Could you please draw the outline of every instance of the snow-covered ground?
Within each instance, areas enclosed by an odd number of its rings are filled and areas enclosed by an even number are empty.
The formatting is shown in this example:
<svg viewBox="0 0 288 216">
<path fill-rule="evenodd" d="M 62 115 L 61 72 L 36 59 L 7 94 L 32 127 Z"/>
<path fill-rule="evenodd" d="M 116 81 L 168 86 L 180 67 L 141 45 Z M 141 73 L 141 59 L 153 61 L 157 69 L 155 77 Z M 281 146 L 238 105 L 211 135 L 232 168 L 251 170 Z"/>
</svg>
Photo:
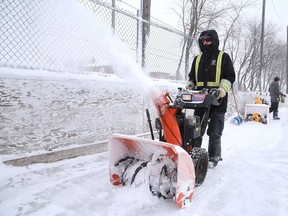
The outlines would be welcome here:
<svg viewBox="0 0 288 216">
<path fill-rule="evenodd" d="M 142 187 L 136 188 L 122 187 L 116 188 L 109 183 L 108 163 L 108 152 L 95 155 L 85 156 L 48 164 L 37 164 L 26 167 L 12 167 L 1 164 L 0 185 L 0 211 L 2 216 L 27 215 L 115 215 L 121 216 L 132 215 L 214 215 L 228 216 L 257 215 L 268 216 L 272 215 L 283 216 L 288 214 L 288 173 L 287 164 L 288 144 L 286 134 L 288 130 L 288 107 L 280 109 L 280 121 L 271 120 L 267 125 L 255 122 L 246 122 L 238 126 L 227 120 L 223 138 L 223 161 L 214 169 L 209 169 L 204 184 L 196 188 L 195 194 L 190 207 L 179 210 L 173 202 L 159 199 L 151 195 L 148 188 Z M 204 144 L 208 142 L 206 135 Z"/>
<path fill-rule="evenodd" d="M 286 133 L 288 129 L 288 113 L 287 104 L 281 104 L 280 121 L 271 121 L 267 124 L 248 122 L 238 125 L 233 124 L 233 113 L 235 116 L 235 106 L 230 93 L 230 102 L 222 141 L 223 161 L 214 169 L 209 169 L 205 182 L 195 189 L 194 197 L 190 207 L 179 210 L 172 201 L 163 200 L 152 196 L 148 188 L 142 185 L 136 188 L 122 187 L 116 188 L 109 183 L 108 152 L 68 159 L 53 163 L 31 165 L 24 167 L 15 167 L 0 163 L 0 215 L 6 216 L 81 215 L 133 216 L 150 215 L 197 215 L 236 216 L 241 215 L 286 216 L 288 212 L 288 144 Z M 90 73 L 72 73 L 8 68 L 0 67 L 0 162 L 10 159 L 84 145 L 107 139 L 114 133 L 137 134 L 148 130 L 144 113 L 146 107 L 152 111 L 152 118 L 156 117 L 146 92 L 154 85 L 167 89 L 173 94 L 184 84 L 165 81 L 150 81 L 130 55 L 131 50 L 127 49 L 112 34 L 101 27 L 95 29 L 96 41 L 93 33 L 93 42 L 103 56 L 108 56 L 116 75 L 109 76 Z M 240 111 L 243 115 L 245 103 L 254 103 L 254 93 L 242 93 L 238 92 L 236 96 Z M 207 136 L 205 136 L 203 147 L 207 149 Z M 83 28 L 88 28 L 84 21 Z"/>
</svg>

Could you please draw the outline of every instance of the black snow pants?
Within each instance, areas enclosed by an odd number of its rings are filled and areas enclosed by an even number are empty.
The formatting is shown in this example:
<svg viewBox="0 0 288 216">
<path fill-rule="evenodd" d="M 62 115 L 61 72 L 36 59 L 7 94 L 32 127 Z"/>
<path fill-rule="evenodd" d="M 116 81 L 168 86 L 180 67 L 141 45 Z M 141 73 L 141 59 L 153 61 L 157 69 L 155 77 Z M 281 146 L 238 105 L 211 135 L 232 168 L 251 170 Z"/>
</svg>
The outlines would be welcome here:
<svg viewBox="0 0 288 216">
<path fill-rule="evenodd" d="M 225 113 L 223 112 L 218 112 L 216 111 L 212 112 L 211 111 L 207 121 L 204 120 L 202 123 L 204 113 L 204 111 L 202 110 L 198 110 L 196 109 L 194 113 L 195 116 L 199 116 L 201 121 L 202 122 L 201 133 L 201 137 L 197 138 L 194 142 L 193 146 L 197 147 L 201 147 L 202 143 L 202 138 L 205 133 L 207 127 L 208 125 L 207 134 L 209 137 L 208 151 L 209 157 L 217 157 L 217 156 L 221 157 L 221 138 L 224 127 L 225 117 Z"/>
<path fill-rule="evenodd" d="M 278 112 L 279 102 L 271 102 L 271 107 L 269 109 L 270 114 L 272 111 L 273 113 L 273 118 L 276 117 L 278 117 Z"/>
</svg>

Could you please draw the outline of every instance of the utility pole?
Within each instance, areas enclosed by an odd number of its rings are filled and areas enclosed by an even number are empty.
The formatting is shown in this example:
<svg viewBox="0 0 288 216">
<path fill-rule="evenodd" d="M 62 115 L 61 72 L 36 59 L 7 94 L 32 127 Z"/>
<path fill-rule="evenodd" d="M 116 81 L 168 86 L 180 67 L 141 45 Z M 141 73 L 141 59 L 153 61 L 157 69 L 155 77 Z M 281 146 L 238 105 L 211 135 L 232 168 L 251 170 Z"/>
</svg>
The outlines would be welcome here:
<svg viewBox="0 0 288 216">
<path fill-rule="evenodd" d="M 264 40 L 264 36 L 265 20 L 265 4 L 266 0 L 263 0 L 262 11 L 262 24 L 261 35 L 261 39 L 260 56 L 260 68 L 258 80 L 259 84 L 259 89 L 261 93 L 262 91 L 262 77 L 263 61 L 263 54 Z"/>
</svg>

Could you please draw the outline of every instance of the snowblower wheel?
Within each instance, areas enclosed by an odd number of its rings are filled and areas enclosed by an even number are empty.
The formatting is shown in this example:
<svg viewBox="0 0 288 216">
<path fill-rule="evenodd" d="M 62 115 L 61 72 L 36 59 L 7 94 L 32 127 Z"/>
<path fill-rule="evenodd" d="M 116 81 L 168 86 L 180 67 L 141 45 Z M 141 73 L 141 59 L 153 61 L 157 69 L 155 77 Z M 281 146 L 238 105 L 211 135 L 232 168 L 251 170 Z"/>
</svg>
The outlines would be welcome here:
<svg viewBox="0 0 288 216">
<path fill-rule="evenodd" d="M 200 186 L 204 181 L 207 173 L 208 167 L 208 153 L 206 149 L 197 147 L 192 148 L 191 157 L 193 161 L 195 170 L 195 175 L 196 177 L 195 182 L 196 186 Z"/>
</svg>

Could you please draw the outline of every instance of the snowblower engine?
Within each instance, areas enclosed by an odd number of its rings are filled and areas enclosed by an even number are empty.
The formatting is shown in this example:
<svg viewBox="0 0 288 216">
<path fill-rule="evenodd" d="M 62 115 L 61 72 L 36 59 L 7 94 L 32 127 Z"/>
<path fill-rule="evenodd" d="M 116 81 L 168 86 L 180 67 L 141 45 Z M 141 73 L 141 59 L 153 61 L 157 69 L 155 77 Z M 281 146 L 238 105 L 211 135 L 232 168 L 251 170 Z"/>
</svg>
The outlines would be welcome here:
<svg viewBox="0 0 288 216">
<path fill-rule="evenodd" d="M 172 109 L 176 109 L 175 116 L 180 132 L 181 138 L 181 142 L 180 146 L 190 155 L 193 161 L 195 169 L 196 181 L 197 187 L 203 183 L 206 176 L 208 165 L 208 153 L 206 149 L 198 147 L 195 143 L 197 139 L 202 137 L 205 131 L 202 130 L 202 126 L 207 123 L 209 115 L 211 105 L 219 105 L 217 98 L 219 92 L 215 89 L 207 90 L 209 89 L 204 89 L 200 91 L 196 91 L 179 88 L 178 93 L 174 102 L 170 99 L 171 103 L 170 108 Z M 164 142 L 168 142 L 165 137 L 165 133 L 170 133 L 171 130 L 161 126 L 164 125 L 169 126 L 165 120 L 166 119 L 159 117 L 161 118 L 156 118 L 155 123 L 157 131 L 159 135 L 159 140 Z M 189 110 L 202 109 L 204 110 L 204 114 L 201 122 L 199 116 L 196 116 Z"/>
</svg>

